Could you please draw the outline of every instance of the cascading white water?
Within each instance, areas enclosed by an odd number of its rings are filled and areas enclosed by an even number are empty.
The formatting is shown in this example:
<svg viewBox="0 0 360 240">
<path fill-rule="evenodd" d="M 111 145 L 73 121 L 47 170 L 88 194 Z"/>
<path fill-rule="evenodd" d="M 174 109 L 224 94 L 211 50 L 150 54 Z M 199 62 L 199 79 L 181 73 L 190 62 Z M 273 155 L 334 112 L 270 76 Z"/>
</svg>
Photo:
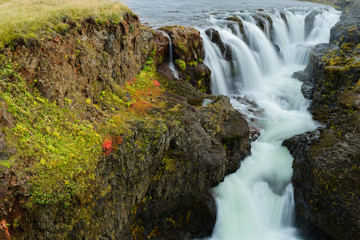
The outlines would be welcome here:
<svg viewBox="0 0 360 240">
<path fill-rule="evenodd" d="M 218 46 L 211 41 L 203 30 L 202 34 L 206 53 L 205 63 L 212 69 L 212 91 L 216 94 L 230 95 L 233 106 L 246 114 L 249 107 L 244 102 L 238 100 L 245 98 L 255 103 L 261 114 L 250 116 L 255 117 L 264 128 L 259 138 L 251 144 L 251 155 L 242 162 L 241 167 L 237 172 L 226 177 L 224 181 L 214 189 L 218 209 L 217 220 L 211 240 L 295 240 L 300 239 L 293 225 L 294 207 L 293 187 L 290 182 L 292 175 L 292 158 L 287 149 L 281 145 L 283 140 L 306 131 L 315 129 L 317 125 L 307 110 L 308 104 L 301 92 L 301 84 L 298 80 L 291 78 L 293 72 L 304 69 L 308 61 L 311 47 L 318 43 L 327 42 L 329 38 L 330 29 L 339 19 L 340 13 L 332 9 L 319 9 L 314 24 L 314 29 L 305 40 L 304 21 L 309 11 L 301 10 L 285 11 L 286 22 L 278 11 L 272 11 L 268 13 L 272 20 L 272 30 L 266 34 L 256 25 L 251 17 L 247 17 L 243 22 L 246 36 L 240 36 L 240 30 L 233 31 L 229 28 L 223 26 L 224 21 L 219 20 L 219 26 L 215 23 L 213 27 L 219 34 L 223 43 L 231 47 L 232 62 L 226 60 Z M 275 43 L 280 48 L 278 53 L 275 47 Z M 232 29 L 237 29 L 237 22 Z"/>
</svg>

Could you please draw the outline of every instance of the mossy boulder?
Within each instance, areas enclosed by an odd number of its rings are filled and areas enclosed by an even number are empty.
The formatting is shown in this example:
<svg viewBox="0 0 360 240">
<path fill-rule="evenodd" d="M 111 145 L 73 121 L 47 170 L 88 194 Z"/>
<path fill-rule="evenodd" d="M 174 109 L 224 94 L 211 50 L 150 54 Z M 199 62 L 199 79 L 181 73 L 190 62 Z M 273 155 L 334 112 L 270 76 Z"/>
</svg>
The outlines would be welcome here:
<svg viewBox="0 0 360 240">
<path fill-rule="evenodd" d="M 145 202 L 141 204 L 137 216 L 138 227 L 144 226 L 144 235 L 146 236 L 156 229 L 167 239 L 191 239 L 195 237 L 205 237 L 211 234 L 216 218 L 216 214 L 214 210 L 214 202 L 211 196 L 211 188 L 224 178 L 226 174 L 233 173 L 239 166 L 242 159 L 249 154 L 249 132 L 247 123 L 237 111 L 231 106 L 229 98 L 222 96 L 215 98 L 213 102 L 205 107 L 194 107 L 188 104 L 186 98 L 182 100 L 170 94 L 167 100 L 167 106 L 163 109 L 158 109 L 156 113 L 166 111 L 169 118 L 174 120 L 168 122 L 169 138 L 165 150 L 165 154 L 161 162 L 162 166 L 162 173 L 153 178 L 153 182 L 148 189 Z"/>
<path fill-rule="evenodd" d="M 171 40 L 172 39 L 174 55 L 174 59 L 180 59 L 186 62 L 197 61 L 204 58 L 205 55 L 203 45 L 200 34 L 196 29 L 179 26 L 167 26 L 160 29 L 164 31 L 170 36 Z"/>
<path fill-rule="evenodd" d="M 173 56 L 175 60 L 175 65 L 179 73 L 180 77 L 186 81 L 191 83 L 195 88 L 205 93 L 210 93 L 210 81 L 211 71 L 203 62 L 205 55 L 202 39 L 200 35 L 200 32 L 195 29 L 178 26 L 169 26 L 159 29 L 166 32 L 170 37 L 172 41 L 173 45 Z"/>
</svg>

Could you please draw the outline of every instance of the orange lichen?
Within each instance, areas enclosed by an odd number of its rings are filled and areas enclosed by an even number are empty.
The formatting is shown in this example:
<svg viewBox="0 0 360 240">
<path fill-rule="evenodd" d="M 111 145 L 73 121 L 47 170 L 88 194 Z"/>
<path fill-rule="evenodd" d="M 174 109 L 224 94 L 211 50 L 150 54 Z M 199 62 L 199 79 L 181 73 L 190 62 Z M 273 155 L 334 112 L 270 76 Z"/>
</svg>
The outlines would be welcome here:
<svg viewBox="0 0 360 240">
<path fill-rule="evenodd" d="M 8 224 L 6 220 L 4 219 L 0 221 L 0 237 L 5 240 L 10 240 L 11 238 L 9 231 Z"/>
</svg>

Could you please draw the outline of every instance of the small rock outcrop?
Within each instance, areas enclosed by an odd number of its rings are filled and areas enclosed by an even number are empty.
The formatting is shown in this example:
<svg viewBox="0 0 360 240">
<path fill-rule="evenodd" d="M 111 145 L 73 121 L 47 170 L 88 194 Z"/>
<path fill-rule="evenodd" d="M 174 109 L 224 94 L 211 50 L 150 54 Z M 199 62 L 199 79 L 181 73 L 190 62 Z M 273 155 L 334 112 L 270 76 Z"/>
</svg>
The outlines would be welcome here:
<svg viewBox="0 0 360 240">
<path fill-rule="evenodd" d="M 311 11 L 305 18 L 305 38 L 308 37 L 313 28 L 315 20 L 316 14 L 317 16 L 317 11 L 315 10 Z"/>
<path fill-rule="evenodd" d="M 210 93 L 210 79 L 211 71 L 203 62 L 205 55 L 202 39 L 199 32 L 195 29 L 191 28 L 187 28 L 180 26 L 167 26 L 160 29 L 167 33 L 171 39 L 173 44 L 173 56 L 176 68 L 180 74 L 180 77 L 191 83 L 195 88 L 205 93 Z"/>
<path fill-rule="evenodd" d="M 220 35 L 220 33 L 216 30 L 212 28 L 210 28 L 205 31 L 205 32 L 208 37 L 209 37 L 210 41 L 216 44 L 219 48 L 222 54 L 225 58 L 227 61 L 231 61 L 232 57 L 232 54 L 230 46 L 222 41 Z"/>
</svg>

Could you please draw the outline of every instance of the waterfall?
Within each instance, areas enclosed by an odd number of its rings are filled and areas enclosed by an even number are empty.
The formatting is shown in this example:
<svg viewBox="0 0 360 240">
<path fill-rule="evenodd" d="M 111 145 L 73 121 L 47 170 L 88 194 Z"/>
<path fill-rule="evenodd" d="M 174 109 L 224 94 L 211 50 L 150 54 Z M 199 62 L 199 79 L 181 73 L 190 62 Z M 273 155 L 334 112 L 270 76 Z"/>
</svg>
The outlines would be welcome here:
<svg viewBox="0 0 360 240">
<path fill-rule="evenodd" d="M 259 13 L 238 13 L 239 18 L 244 31 L 240 31 L 239 22 L 233 22 L 222 19 L 212 19 L 213 25 L 211 31 L 201 30 L 206 54 L 205 61 L 212 71 L 211 87 L 214 94 L 223 94 L 229 96 L 234 107 L 257 121 L 262 127 L 260 137 L 251 144 L 251 155 L 244 160 L 237 172 L 226 177 L 224 181 L 214 188 L 214 193 L 217 205 L 217 219 L 211 240 L 296 240 L 301 239 L 293 224 L 294 216 L 294 200 L 293 187 L 291 183 L 292 171 L 292 157 L 286 148 L 282 146 L 282 140 L 307 131 L 314 130 L 318 125 L 312 119 L 311 114 L 307 111 L 308 105 L 301 92 L 301 83 L 291 76 L 296 71 L 303 70 L 308 62 L 311 49 L 317 43 L 328 42 L 331 27 L 339 20 L 340 13 L 332 9 L 319 9 L 314 22 L 314 28 L 305 39 L 305 17 L 311 12 L 305 9 L 277 10 L 271 10 Z M 212 41 L 211 34 L 219 34 L 222 43 Z M 263 29 L 254 16 L 257 14 L 263 18 Z M 224 52 L 225 48 L 231 54 L 231 60 Z M 258 110 L 250 111 L 250 107 Z"/>
<path fill-rule="evenodd" d="M 168 66 L 171 71 L 172 71 L 175 78 L 179 78 L 179 75 L 175 67 L 173 59 L 173 46 L 172 41 L 170 37 L 166 32 L 162 31 L 165 36 L 169 39 L 169 61 Z"/>
</svg>

